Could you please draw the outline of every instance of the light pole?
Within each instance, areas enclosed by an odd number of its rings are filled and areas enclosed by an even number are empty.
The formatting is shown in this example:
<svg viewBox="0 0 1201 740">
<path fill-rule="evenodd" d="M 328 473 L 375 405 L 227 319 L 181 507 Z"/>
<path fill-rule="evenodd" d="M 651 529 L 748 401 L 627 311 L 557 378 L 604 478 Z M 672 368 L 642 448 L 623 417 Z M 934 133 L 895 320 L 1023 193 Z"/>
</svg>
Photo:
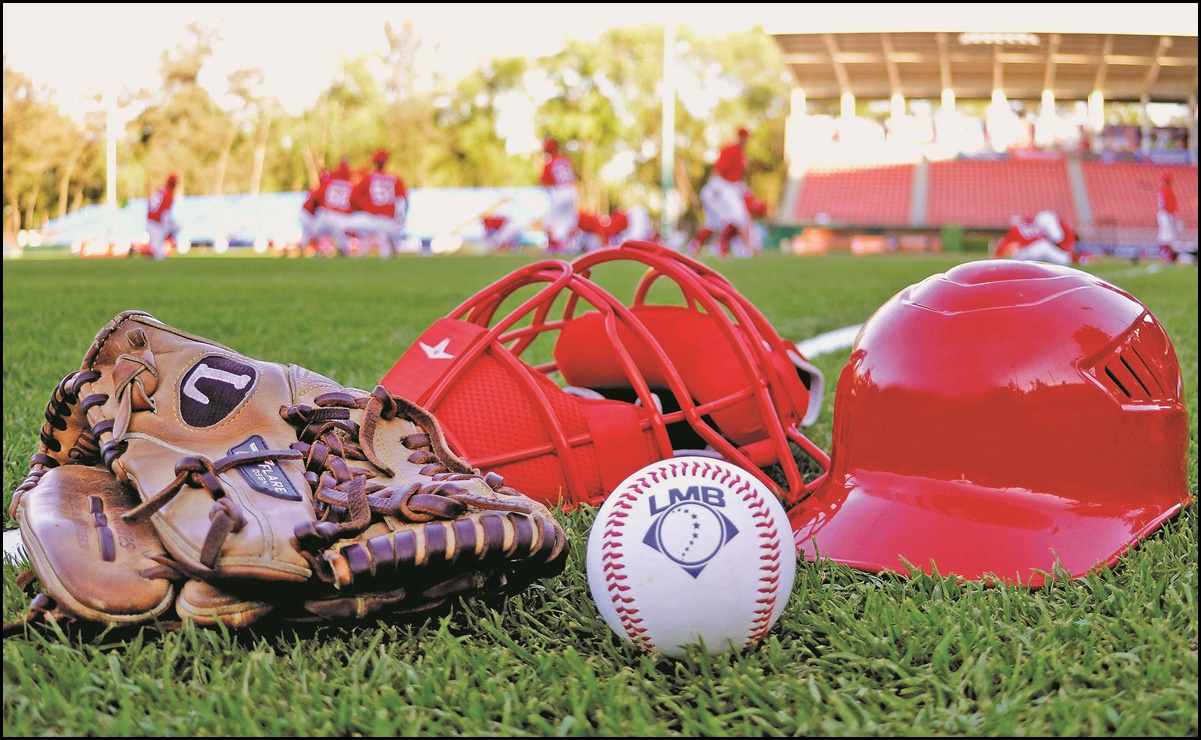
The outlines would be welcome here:
<svg viewBox="0 0 1201 740">
<path fill-rule="evenodd" d="M 668 242 L 675 229 L 677 214 L 676 194 L 674 184 L 675 124 L 676 71 L 676 28 L 674 22 L 667 21 L 664 30 L 664 60 L 662 83 L 661 176 L 662 214 L 660 222 L 660 234 L 664 241 Z"/>
<path fill-rule="evenodd" d="M 106 134 L 106 204 L 112 212 L 117 210 L 116 181 L 116 160 L 117 138 L 117 95 L 113 90 L 104 95 L 106 106 L 105 122 Z"/>
</svg>

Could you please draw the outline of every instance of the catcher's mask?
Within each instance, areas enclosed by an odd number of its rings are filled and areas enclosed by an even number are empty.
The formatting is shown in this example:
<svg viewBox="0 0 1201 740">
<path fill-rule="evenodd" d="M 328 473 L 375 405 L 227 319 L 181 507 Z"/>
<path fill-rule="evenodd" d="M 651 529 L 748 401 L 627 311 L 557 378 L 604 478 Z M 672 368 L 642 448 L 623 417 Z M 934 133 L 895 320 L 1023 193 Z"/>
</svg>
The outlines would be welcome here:
<svg viewBox="0 0 1201 740">
<path fill-rule="evenodd" d="M 1040 586 L 1061 568 L 1073 577 L 1107 565 L 1190 502 L 1186 471 L 1188 424 L 1178 360 L 1168 335 L 1144 305 L 1123 290 L 1077 269 L 1021 261 L 991 260 L 964 264 L 903 289 L 864 324 L 835 390 L 830 473 L 790 515 L 798 546 L 806 559 L 825 558 L 867 571 L 919 572 Z"/>
<path fill-rule="evenodd" d="M 621 246 L 591 251 L 571 261 L 545 260 L 527 265 L 474 295 L 428 329 L 380 381 L 389 390 L 423 406 L 438 416 L 451 447 L 480 469 L 501 473 L 514 488 L 537 500 L 570 508 L 582 503 L 597 505 L 631 473 L 653 462 L 683 454 L 708 454 L 747 468 L 790 505 L 810 492 L 797 460 L 807 457 L 824 471 L 829 457 L 802 434 L 799 427 L 814 421 L 821 407 L 823 375 L 774 331 L 760 312 L 723 277 L 699 262 L 651 242 L 627 241 Z M 627 304 L 602 287 L 637 277 L 636 269 L 644 270 Z"/>
</svg>

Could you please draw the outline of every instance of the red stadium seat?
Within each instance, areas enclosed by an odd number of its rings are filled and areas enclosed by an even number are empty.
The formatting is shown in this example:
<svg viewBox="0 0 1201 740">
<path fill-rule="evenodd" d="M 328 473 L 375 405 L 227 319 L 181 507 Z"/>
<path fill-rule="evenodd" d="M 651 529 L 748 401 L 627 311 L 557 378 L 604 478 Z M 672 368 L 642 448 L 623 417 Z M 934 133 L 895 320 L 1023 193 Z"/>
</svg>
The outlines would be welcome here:
<svg viewBox="0 0 1201 740">
<path fill-rule="evenodd" d="M 795 218 L 802 222 L 810 223 L 827 218 L 832 222 L 862 225 L 901 226 L 908 225 L 910 204 L 913 194 L 914 164 L 892 164 L 872 167 L 853 167 L 812 169 L 805 175 L 794 213 Z"/>
<path fill-rule="evenodd" d="M 1039 211 L 1052 210 L 1073 224 L 1079 222 L 1065 160 L 1029 161 L 950 160 L 929 163 L 929 172 L 926 223 L 931 225 L 954 224 L 970 227 L 1005 228 L 1014 215 L 1031 216 Z"/>
</svg>

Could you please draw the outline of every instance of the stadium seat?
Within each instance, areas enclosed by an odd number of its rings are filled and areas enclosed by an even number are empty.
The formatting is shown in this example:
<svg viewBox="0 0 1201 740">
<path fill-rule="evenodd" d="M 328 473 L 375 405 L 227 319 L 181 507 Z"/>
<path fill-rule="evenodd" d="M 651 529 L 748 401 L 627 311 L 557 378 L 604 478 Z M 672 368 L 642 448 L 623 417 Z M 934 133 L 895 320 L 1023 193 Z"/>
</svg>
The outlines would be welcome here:
<svg viewBox="0 0 1201 740">
<path fill-rule="evenodd" d="M 1032 216 L 1041 210 L 1053 210 L 1073 224 L 1079 223 L 1065 161 L 979 160 L 949 160 L 930 163 L 926 224 L 955 224 L 968 227 L 1005 228 L 1014 215 Z"/>
<path fill-rule="evenodd" d="M 815 168 L 809 171 L 803 180 L 794 215 L 800 222 L 811 223 L 827 220 L 831 222 L 861 225 L 901 226 L 908 225 L 915 164 L 891 164 L 872 167 Z"/>
</svg>

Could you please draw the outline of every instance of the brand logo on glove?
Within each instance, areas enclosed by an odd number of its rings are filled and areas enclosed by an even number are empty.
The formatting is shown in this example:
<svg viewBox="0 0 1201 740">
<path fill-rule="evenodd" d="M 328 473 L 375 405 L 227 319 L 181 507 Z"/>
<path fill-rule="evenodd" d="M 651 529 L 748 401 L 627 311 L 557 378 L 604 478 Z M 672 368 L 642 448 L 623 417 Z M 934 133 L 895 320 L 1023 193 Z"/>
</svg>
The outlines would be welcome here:
<svg viewBox="0 0 1201 740">
<path fill-rule="evenodd" d="M 723 489 L 710 486 L 690 486 L 683 492 L 675 488 L 669 489 L 667 502 L 656 502 L 655 496 L 649 497 L 650 510 L 654 519 L 642 542 L 666 556 L 694 578 L 698 577 L 705 567 L 738 532 L 732 521 L 719 510 L 725 506 Z"/>
<path fill-rule="evenodd" d="M 272 497 L 285 500 L 298 501 L 304 500 L 279 465 L 274 460 L 267 460 L 250 465 L 241 465 L 236 468 L 241 475 L 254 490 Z M 227 451 L 232 455 L 243 453 L 262 452 L 269 449 L 262 436 L 255 435 Z"/>
<path fill-rule="evenodd" d="M 185 422 L 194 427 L 209 427 L 225 419 L 246 400 L 252 391 L 257 377 L 257 370 L 252 366 L 228 357 L 212 355 L 200 359 L 183 377 L 180 400 L 180 413 Z"/>
</svg>

